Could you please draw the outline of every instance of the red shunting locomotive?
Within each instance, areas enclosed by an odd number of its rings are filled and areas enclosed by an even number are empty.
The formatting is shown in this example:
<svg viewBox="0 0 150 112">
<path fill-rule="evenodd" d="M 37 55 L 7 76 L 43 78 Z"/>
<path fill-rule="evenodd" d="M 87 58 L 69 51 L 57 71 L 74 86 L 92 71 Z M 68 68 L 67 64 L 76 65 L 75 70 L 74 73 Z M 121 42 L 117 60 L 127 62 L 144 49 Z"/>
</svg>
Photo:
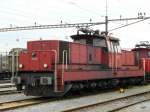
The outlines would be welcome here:
<svg viewBox="0 0 150 112">
<path fill-rule="evenodd" d="M 118 38 L 115 38 L 110 36 L 106 36 L 105 33 L 100 33 L 97 31 L 91 31 L 82 29 L 77 32 L 76 36 L 75 34 L 70 37 L 75 41 L 71 42 L 55 40 L 47 40 L 29 41 L 27 44 L 27 50 L 20 53 L 19 56 L 19 70 L 17 73 L 17 75 L 12 78 L 12 82 L 16 84 L 17 89 L 21 91 L 24 86 L 24 92 L 26 95 L 39 96 L 61 96 L 68 92 L 68 91 L 72 89 L 93 88 L 99 88 L 107 86 L 115 86 L 119 84 L 130 84 L 128 83 L 135 84 L 140 83 L 145 80 L 150 78 L 149 77 L 150 70 L 149 66 L 150 62 L 149 58 L 150 54 L 150 48 L 145 48 L 137 47 L 129 51 L 125 50 L 121 50 Z"/>
</svg>

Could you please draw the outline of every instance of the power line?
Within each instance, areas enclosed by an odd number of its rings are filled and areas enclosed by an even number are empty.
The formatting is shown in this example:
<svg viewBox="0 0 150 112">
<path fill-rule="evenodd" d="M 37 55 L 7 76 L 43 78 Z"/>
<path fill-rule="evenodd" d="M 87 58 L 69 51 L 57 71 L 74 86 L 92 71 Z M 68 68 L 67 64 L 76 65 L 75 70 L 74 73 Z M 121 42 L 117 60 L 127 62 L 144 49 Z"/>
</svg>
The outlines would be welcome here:
<svg viewBox="0 0 150 112">
<path fill-rule="evenodd" d="M 8 28 L 0 28 L 0 32 L 14 31 L 27 30 L 43 29 L 47 29 L 58 28 L 71 28 L 76 27 L 77 28 L 84 27 L 88 27 L 101 24 L 105 24 L 105 22 L 97 22 L 93 23 L 82 23 L 68 24 L 64 24 L 50 25 L 45 25 L 31 26 L 16 27 Z"/>
<path fill-rule="evenodd" d="M 37 25 L 35 24 L 34 26 L 30 26 L 16 27 L 0 28 L 0 32 L 16 31 L 27 30 L 43 29 L 47 29 L 58 28 L 72 28 L 74 27 L 79 28 L 84 27 L 88 27 L 92 26 L 105 24 L 105 25 L 109 23 L 107 22 L 116 21 L 121 21 L 136 20 L 140 20 L 126 25 L 124 25 L 120 27 L 110 30 L 109 31 L 115 30 L 126 26 L 140 22 L 145 20 L 150 19 L 150 17 L 145 17 L 141 16 L 143 17 L 132 18 L 128 18 L 116 19 L 109 19 L 111 20 L 106 19 L 105 22 L 98 22 L 82 23 L 67 24 L 69 23 L 65 24 L 61 24 L 51 25 Z"/>
<path fill-rule="evenodd" d="M 78 3 L 71 1 L 62 0 L 66 3 L 66 4 L 71 5 L 79 9 L 87 12 L 88 13 L 94 14 L 95 15 L 101 16 L 103 15 L 99 15 L 101 14 L 97 12 L 86 8 L 80 7 L 80 5 L 78 5 Z"/>
<path fill-rule="evenodd" d="M 137 21 L 124 25 L 120 26 L 121 27 L 114 28 L 108 31 L 113 31 L 124 27 L 138 23 L 144 21 L 148 19 L 150 19 L 148 16 L 147 18 L 145 18 L 141 20 Z M 125 20 L 124 18 L 123 20 Z M 133 20 L 132 18 L 131 20 Z"/>
</svg>

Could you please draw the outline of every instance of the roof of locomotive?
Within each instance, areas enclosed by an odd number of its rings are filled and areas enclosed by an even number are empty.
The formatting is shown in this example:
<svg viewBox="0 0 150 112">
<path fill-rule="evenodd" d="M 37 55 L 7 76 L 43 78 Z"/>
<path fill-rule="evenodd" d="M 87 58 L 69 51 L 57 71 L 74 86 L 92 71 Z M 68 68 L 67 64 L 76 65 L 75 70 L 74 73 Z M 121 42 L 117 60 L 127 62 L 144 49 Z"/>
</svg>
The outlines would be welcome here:
<svg viewBox="0 0 150 112">
<path fill-rule="evenodd" d="M 79 34 L 70 36 L 73 40 L 88 39 L 99 38 L 105 38 L 105 36 L 94 35 L 82 34 L 77 35 Z"/>
<path fill-rule="evenodd" d="M 88 40 L 93 39 L 106 39 L 106 36 L 109 40 L 114 41 L 119 41 L 119 39 L 111 36 L 100 35 L 96 35 L 82 34 L 78 34 L 74 35 L 69 36 L 74 40 L 86 39 L 90 39 Z M 27 42 L 27 43 L 40 42 L 46 42 L 53 41 L 60 42 L 58 41 L 65 42 L 72 42 L 70 41 L 60 40 L 56 40 L 52 39 L 54 40 L 32 40 Z"/>
<path fill-rule="evenodd" d="M 70 36 L 73 40 L 87 39 L 96 39 L 94 38 L 99 39 L 101 38 L 104 39 L 107 37 L 104 35 L 96 35 L 82 34 L 78 34 Z M 119 41 L 119 39 L 111 36 L 107 36 L 110 40 L 115 41 Z"/>
<path fill-rule="evenodd" d="M 132 51 L 135 51 L 144 50 L 147 51 L 145 50 L 149 51 L 150 49 L 150 48 L 133 48 Z"/>
<path fill-rule="evenodd" d="M 27 43 L 32 42 L 47 42 L 52 41 L 59 42 L 60 41 L 67 42 L 69 41 L 61 40 L 33 40 L 31 41 L 27 41 Z"/>
<path fill-rule="evenodd" d="M 134 50 L 133 48 L 134 51 L 143 50 L 148 50 L 149 52 L 150 48 L 150 43 L 146 41 L 142 41 L 138 44 L 136 44 Z"/>
</svg>

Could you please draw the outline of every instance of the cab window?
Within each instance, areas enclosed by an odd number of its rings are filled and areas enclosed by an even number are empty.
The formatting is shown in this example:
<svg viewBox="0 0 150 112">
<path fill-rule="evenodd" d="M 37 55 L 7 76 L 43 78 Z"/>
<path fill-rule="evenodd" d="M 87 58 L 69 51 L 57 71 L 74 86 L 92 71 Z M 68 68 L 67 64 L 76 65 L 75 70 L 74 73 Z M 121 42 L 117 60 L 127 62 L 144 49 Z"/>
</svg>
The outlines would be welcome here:
<svg viewBox="0 0 150 112">
<path fill-rule="evenodd" d="M 101 38 L 99 39 L 93 39 L 93 46 L 104 47 L 106 47 L 106 40 Z"/>
<path fill-rule="evenodd" d="M 113 53 L 121 53 L 121 48 L 118 41 L 110 41 L 110 44 L 108 44 L 109 51 Z M 110 45 L 110 49 L 109 47 Z"/>
<path fill-rule="evenodd" d="M 150 58 L 150 51 L 148 51 L 148 58 Z"/>
</svg>

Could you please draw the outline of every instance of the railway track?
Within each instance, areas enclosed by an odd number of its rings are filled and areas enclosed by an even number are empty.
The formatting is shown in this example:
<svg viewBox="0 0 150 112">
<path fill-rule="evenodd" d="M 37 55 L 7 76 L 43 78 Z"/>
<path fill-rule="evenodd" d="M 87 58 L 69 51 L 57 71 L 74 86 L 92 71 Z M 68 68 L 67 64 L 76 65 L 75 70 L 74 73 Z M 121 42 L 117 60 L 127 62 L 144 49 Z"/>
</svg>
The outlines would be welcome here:
<svg viewBox="0 0 150 112">
<path fill-rule="evenodd" d="M 147 92 L 136 94 L 129 96 L 124 97 L 110 100 L 101 102 L 99 102 L 87 105 L 77 106 L 79 107 L 69 108 L 62 111 L 63 112 L 83 112 L 87 111 L 85 112 L 90 112 L 94 110 L 99 110 L 99 112 L 115 112 L 119 110 L 123 109 L 136 104 L 150 100 L 150 91 Z"/>
<path fill-rule="evenodd" d="M 81 105 L 78 107 L 74 107 L 61 109 L 62 108 L 58 109 L 64 112 L 79 111 L 81 112 L 84 111 L 88 112 L 87 110 L 93 109 L 92 110 L 96 107 L 97 107 L 103 112 L 112 112 L 117 111 L 114 109 L 120 109 L 124 107 L 124 106 L 128 107 L 126 106 L 132 105 L 136 103 L 145 101 L 150 99 L 150 91 L 149 91 L 141 93 L 132 95 L 131 95 L 124 97 L 114 99 L 106 101 L 107 100 L 99 102 L 92 104 L 85 105 Z M 5 110 L 11 110 L 19 108 L 31 106 L 44 103 L 50 103 L 57 101 L 57 103 L 60 102 L 62 102 L 62 100 L 67 101 L 72 101 L 72 99 L 76 99 L 76 98 L 80 99 L 80 97 L 86 97 L 91 95 L 85 95 L 87 96 L 83 95 L 71 95 L 61 98 L 40 98 L 42 97 L 21 100 L 6 102 L 0 103 L 0 112 Z M 105 111 L 102 110 L 107 110 Z M 90 112 L 92 111 L 88 111 Z M 117 105 L 118 104 L 120 105 Z"/>
<path fill-rule="evenodd" d="M 3 88 L 9 88 L 14 87 L 16 86 L 11 84 L 8 84 L 4 85 L 0 85 L 0 89 Z"/>
<path fill-rule="evenodd" d="M 21 93 L 21 91 L 11 90 L 3 90 L 5 91 L 0 91 L 0 95 L 7 95 L 12 94 Z"/>
<path fill-rule="evenodd" d="M 110 111 L 111 112 L 115 112 L 120 111 L 127 108 L 144 102 L 150 101 L 150 99 L 146 99 L 148 100 L 145 100 L 137 102 L 123 106 L 116 108 Z"/>
<path fill-rule="evenodd" d="M 12 81 L 8 80 L 0 80 L 0 84 L 6 83 L 10 83 Z"/>
<path fill-rule="evenodd" d="M 2 111 L 14 109 L 21 107 L 20 108 L 22 107 L 29 106 L 42 103 L 46 103 L 46 102 L 50 101 L 50 99 L 40 98 L 34 98 L 30 99 L 27 99 L 15 101 L 6 102 L 2 103 L 0 103 L 0 112 Z"/>
<path fill-rule="evenodd" d="M 10 83 L 2 83 L 4 84 L 0 84 L 0 95 L 5 95 L 9 94 L 20 93 L 18 92 L 17 92 L 15 87 L 13 87 L 15 86 Z"/>
<path fill-rule="evenodd" d="M 40 104 L 47 103 L 54 101 L 58 101 L 65 100 L 63 99 L 65 98 L 53 98 L 39 97 L 35 97 L 37 98 L 24 99 L 22 100 L 12 101 L 0 103 L 0 112 L 3 111 L 14 110 L 14 109 L 26 107 Z M 66 100 L 66 97 L 65 99 Z"/>
<path fill-rule="evenodd" d="M 47 103 L 55 101 L 59 101 L 57 102 L 64 100 L 68 100 L 77 98 L 82 97 L 93 95 L 93 94 L 90 93 L 86 95 L 85 94 L 77 95 L 70 95 L 70 94 L 66 96 L 62 97 L 57 97 L 59 98 L 55 97 L 57 98 L 45 98 L 41 97 L 37 98 L 27 99 L 20 100 L 7 102 L 0 103 L 0 112 L 3 111 L 15 109 L 25 107 L 34 105 L 38 104 Z M 99 93 L 94 93 L 97 94 Z"/>
</svg>

